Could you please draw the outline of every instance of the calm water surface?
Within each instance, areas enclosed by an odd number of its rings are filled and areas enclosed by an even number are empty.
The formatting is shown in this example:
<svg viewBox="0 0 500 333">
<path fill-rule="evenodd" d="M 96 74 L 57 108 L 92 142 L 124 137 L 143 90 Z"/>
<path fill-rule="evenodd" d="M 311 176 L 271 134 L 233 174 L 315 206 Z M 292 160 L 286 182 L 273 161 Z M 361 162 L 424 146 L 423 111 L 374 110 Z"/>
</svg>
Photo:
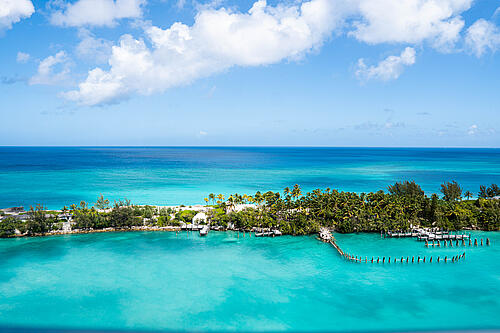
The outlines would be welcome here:
<svg viewBox="0 0 500 333">
<path fill-rule="evenodd" d="M 362 256 L 453 255 L 466 251 L 466 260 L 456 264 L 356 264 L 343 261 L 330 245 L 319 242 L 313 237 L 245 238 L 234 233 L 211 233 L 204 239 L 195 234 L 160 232 L 121 233 L 57 236 L 42 238 L 0 240 L 0 325 L 136 329 L 217 330 L 372 330 L 381 329 L 402 330 L 429 329 L 500 328 L 500 233 L 474 233 L 473 237 L 489 237 L 493 242 L 491 247 L 427 249 L 423 243 L 408 239 L 382 239 L 376 234 L 351 235 L 336 235 L 339 243 L 346 251 Z"/>
<path fill-rule="evenodd" d="M 41 203 L 50 208 L 58 208 L 85 200 L 93 203 L 100 193 L 111 199 L 128 198 L 139 204 L 190 204 L 203 203 L 203 198 L 212 192 L 227 194 L 236 192 L 253 194 L 257 191 L 281 190 L 285 187 L 300 184 L 304 191 L 329 187 L 349 191 L 364 192 L 381 190 L 398 180 L 415 179 L 427 193 L 439 192 L 439 185 L 444 181 L 456 180 L 467 190 L 477 193 L 481 184 L 500 183 L 500 149 L 419 149 L 377 148 L 233 148 L 229 147 L 183 148 L 72 147 L 68 148 L 0 147 L 0 207 Z"/>
</svg>

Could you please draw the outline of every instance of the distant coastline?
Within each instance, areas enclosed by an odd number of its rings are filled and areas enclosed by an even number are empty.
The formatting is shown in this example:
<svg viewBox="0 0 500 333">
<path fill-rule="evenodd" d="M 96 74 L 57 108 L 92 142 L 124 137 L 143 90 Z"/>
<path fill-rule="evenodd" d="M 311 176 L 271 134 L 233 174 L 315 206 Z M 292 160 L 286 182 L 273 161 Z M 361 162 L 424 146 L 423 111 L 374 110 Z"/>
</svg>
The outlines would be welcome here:
<svg viewBox="0 0 500 333">
<path fill-rule="evenodd" d="M 284 189 L 282 193 L 269 191 L 264 193 L 257 192 L 253 195 L 234 194 L 227 197 L 221 194 L 209 194 L 204 200 L 206 205 L 182 206 L 162 206 L 134 205 L 128 200 L 115 201 L 113 207 L 102 194 L 92 206 L 85 201 L 57 210 L 47 210 L 42 204 L 25 211 L 22 206 L 0 210 L 0 237 L 13 237 L 132 230 L 169 231 L 196 230 L 205 233 L 209 230 L 233 230 L 245 232 L 254 232 L 261 235 L 303 235 L 316 233 L 323 227 L 340 233 L 406 231 L 418 227 L 437 228 L 443 230 L 475 230 L 500 231 L 500 187 L 495 184 L 480 187 L 477 199 L 472 199 L 473 195 L 470 191 L 464 192 L 457 182 L 446 182 L 441 185 L 442 198 L 434 194 L 429 198 L 415 181 L 395 182 L 387 188 L 387 192 L 381 191 L 360 194 L 329 189 L 319 189 L 303 194 L 299 185 Z"/>
</svg>

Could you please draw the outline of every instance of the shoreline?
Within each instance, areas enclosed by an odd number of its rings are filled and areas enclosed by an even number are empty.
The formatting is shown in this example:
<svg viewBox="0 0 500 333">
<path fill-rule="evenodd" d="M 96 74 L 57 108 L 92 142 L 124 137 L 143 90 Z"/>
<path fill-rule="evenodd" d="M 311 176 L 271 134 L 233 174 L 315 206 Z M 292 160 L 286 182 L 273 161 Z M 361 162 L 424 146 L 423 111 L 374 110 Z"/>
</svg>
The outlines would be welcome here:
<svg viewBox="0 0 500 333">
<path fill-rule="evenodd" d="M 113 205 L 101 194 L 93 205 L 84 201 L 58 210 L 49 210 L 41 204 L 26 211 L 23 207 L 13 207 L 0 210 L 0 238 L 30 236 L 136 230 L 153 231 L 199 231 L 202 237 L 212 230 L 233 230 L 245 232 L 255 232 L 257 237 L 288 235 L 306 235 L 319 233 L 322 228 L 340 233 L 375 232 L 393 237 L 406 237 L 421 233 L 419 239 L 438 240 L 437 234 L 470 230 L 500 231 L 500 187 L 493 183 L 490 187 L 480 186 L 480 198 L 471 200 L 472 193 L 468 191 L 462 194 L 462 189 L 456 181 L 441 184 L 442 198 L 434 194 L 429 198 L 415 181 L 395 182 L 387 188 L 388 192 L 381 191 L 365 193 L 344 192 L 329 188 L 316 190 L 303 194 L 299 184 L 284 189 L 283 193 L 269 191 L 262 193 L 258 191 L 253 195 L 235 193 L 226 198 L 223 194 L 210 193 L 204 199 L 205 205 L 154 206 L 133 204 L 127 199 L 115 201 Z"/>
<path fill-rule="evenodd" d="M 88 230 L 55 231 L 41 234 L 34 234 L 30 235 L 26 234 L 18 234 L 2 238 L 4 239 L 17 239 L 26 238 L 47 237 L 54 236 L 73 235 L 88 234 L 111 233 L 142 232 L 140 231 L 151 232 L 186 232 L 186 233 L 199 231 L 197 230 L 187 230 L 177 226 L 159 227 L 151 227 L 145 226 L 143 227 L 135 227 L 128 229 L 112 228 Z M 252 237 L 261 238 L 255 235 L 257 232 L 253 230 L 229 229 L 222 230 L 210 229 L 210 232 L 229 232 L 254 234 L 254 236 Z M 299 237 L 306 236 L 312 236 L 318 234 L 316 238 L 320 241 L 326 243 L 330 243 L 330 239 L 326 239 L 321 236 L 322 230 L 318 233 L 313 233 L 297 235 L 290 234 L 280 235 L 283 236 Z M 348 234 L 352 235 L 373 234 L 379 234 L 376 232 L 369 232 L 365 231 L 348 233 L 341 233 L 334 230 L 328 230 L 332 234 Z M 453 231 L 455 232 L 466 231 L 472 232 L 493 233 L 499 233 L 500 231 L 494 230 L 466 229 Z M 275 238 L 272 236 L 264 236 L 268 238 Z"/>
</svg>

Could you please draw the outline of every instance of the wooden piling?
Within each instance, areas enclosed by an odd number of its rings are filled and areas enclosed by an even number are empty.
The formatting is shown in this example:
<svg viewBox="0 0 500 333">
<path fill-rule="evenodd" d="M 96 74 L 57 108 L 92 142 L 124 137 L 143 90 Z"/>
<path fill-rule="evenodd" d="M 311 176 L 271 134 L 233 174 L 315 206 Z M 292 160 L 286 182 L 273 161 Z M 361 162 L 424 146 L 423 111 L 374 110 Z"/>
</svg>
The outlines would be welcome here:
<svg viewBox="0 0 500 333">
<path fill-rule="evenodd" d="M 423 261 L 425 264 L 426 261 L 426 257 L 424 256 Z"/>
<path fill-rule="evenodd" d="M 483 239 L 480 240 L 480 245 L 483 246 Z"/>
<path fill-rule="evenodd" d="M 478 244 L 477 239 L 475 239 L 474 244 L 474 246 L 477 246 Z"/>
<path fill-rule="evenodd" d="M 432 263 L 432 255 L 430 258 L 430 263 Z"/>
<path fill-rule="evenodd" d="M 446 255 L 444 259 L 445 263 L 447 262 L 447 257 Z"/>
<path fill-rule="evenodd" d="M 488 237 L 486 240 L 486 245 L 489 246 L 490 246 L 490 241 Z"/>
<path fill-rule="evenodd" d="M 412 263 L 414 263 L 414 256 L 412 256 Z"/>
</svg>

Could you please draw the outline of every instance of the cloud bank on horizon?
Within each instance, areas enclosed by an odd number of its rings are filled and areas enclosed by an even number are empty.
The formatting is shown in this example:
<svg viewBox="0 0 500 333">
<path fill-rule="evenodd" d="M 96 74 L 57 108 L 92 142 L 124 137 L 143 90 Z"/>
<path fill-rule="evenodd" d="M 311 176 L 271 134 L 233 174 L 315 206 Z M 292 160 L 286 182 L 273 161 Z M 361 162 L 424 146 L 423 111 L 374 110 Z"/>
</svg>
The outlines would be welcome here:
<svg viewBox="0 0 500 333">
<path fill-rule="evenodd" d="M 252 67 L 270 65 L 286 61 L 299 61 L 311 53 L 319 52 L 325 43 L 334 43 L 334 37 L 345 36 L 369 45 L 390 44 L 401 46 L 401 54 L 387 55 L 376 64 L 363 58 L 358 59 L 354 74 L 362 83 L 372 80 L 389 81 L 399 78 L 406 68 L 416 63 L 419 49 L 431 48 L 441 53 L 467 52 L 478 58 L 497 51 L 500 46 L 500 30 L 493 20 L 482 18 L 466 24 L 463 14 L 474 5 L 473 0 L 312 0 L 292 3 L 284 2 L 272 6 L 261 0 L 254 2 L 250 9 L 244 12 L 215 3 L 198 7 L 192 24 L 176 22 L 167 27 L 157 26 L 146 20 L 148 0 L 82 0 L 70 1 L 52 0 L 47 6 L 49 22 L 56 26 L 77 28 L 81 41 L 76 50 L 76 56 L 94 56 L 97 66 L 90 69 L 83 80 L 74 88 L 61 94 L 66 99 L 88 106 L 116 103 L 136 94 L 147 95 L 163 92 L 170 88 L 189 84 L 199 79 L 223 72 L 233 67 Z M 30 84 L 56 84 L 68 77 L 70 60 L 67 52 L 61 51 L 40 61 L 37 73 L 29 80 Z M 11 29 L 14 23 L 32 16 L 34 8 L 30 0 L 0 0 L 0 30 Z M 105 27 L 112 28 L 125 18 L 141 28 L 138 36 L 128 33 L 122 34 L 116 43 L 96 36 L 93 29 Z M 19 62 L 28 61 L 30 55 L 22 54 Z M 58 71 L 53 66 L 61 66 Z"/>
</svg>

